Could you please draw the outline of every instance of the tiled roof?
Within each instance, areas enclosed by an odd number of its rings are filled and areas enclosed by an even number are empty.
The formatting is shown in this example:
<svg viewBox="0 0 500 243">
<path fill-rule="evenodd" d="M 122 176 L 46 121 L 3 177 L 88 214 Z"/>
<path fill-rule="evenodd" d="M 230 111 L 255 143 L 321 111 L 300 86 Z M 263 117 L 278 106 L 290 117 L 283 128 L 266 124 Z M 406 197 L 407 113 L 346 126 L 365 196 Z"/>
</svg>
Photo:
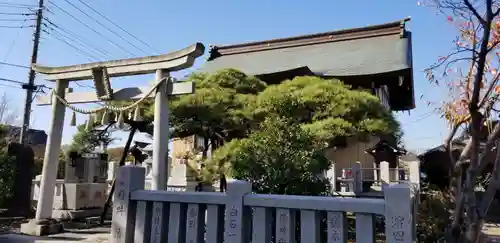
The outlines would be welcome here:
<svg viewBox="0 0 500 243">
<path fill-rule="evenodd" d="M 283 78 L 287 79 L 297 76 L 314 75 L 329 78 L 338 78 L 347 82 L 349 79 L 355 82 L 370 82 L 389 86 L 391 109 L 396 110 L 406 110 L 414 108 L 411 32 L 405 29 L 405 24 L 409 18 L 389 23 L 358 28 L 326 32 L 322 33 L 231 45 L 211 45 L 210 55 L 207 62 L 203 64 L 199 71 L 204 72 L 214 72 L 221 69 L 232 68 L 239 70 L 249 75 L 254 75 L 269 83 L 276 83 L 284 80 L 273 80 Z"/>
<path fill-rule="evenodd" d="M 339 76 L 370 75 L 411 69 L 411 47 L 410 32 L 405 29 L 404 24 L 408 19 L 378 25 L 307 35 L 247 43 L 221 46 L 215 45 L 211 46 L 210 56 L 206 64 L 202 67 L 202 71 L 214 71 L 224 68 L 234 68 L 251 75 L 261 75 L 285 71 L 304 67 L 308 67 L 313 73 L 323 76 Z"/>
</svg>

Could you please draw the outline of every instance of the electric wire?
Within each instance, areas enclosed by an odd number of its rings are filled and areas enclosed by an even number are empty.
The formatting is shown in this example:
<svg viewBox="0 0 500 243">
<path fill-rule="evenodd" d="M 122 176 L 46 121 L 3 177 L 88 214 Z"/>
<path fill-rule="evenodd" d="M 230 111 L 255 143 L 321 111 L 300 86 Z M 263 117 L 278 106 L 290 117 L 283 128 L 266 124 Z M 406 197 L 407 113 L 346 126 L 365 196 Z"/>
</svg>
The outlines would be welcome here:
<svg viewBox="0 0 500 243">
<path fill-rule="evenodd" d="M 94 87 L 93 86 L 79 83 L 81 81 L 76 81 L 71 83 L 75 83 L 77 86 L 82 87 L 94 89 L 96 88 Z"/>
<path fill-rule="evenodd" d="M 54 27 L 54 28 L 63 32 L 73 37 L 83 43 L 99 52 L 104 55 L 108 58 L 113 59 L 117 57 L 106 50 L 97 46 L 95 43 L 93 43 L 87 39 L 59 25 L 54 23 L 47 18 L 43 19 L 52 27 L 50 27 L 45 24 L 43 25 L 49 28 Z"/>
<path fill-rule="evenodd" d="M 50 28 L 47 24 L 44 24 L 44 27 L 51 29 L 51 27 L 57 28 L 56 32 L 60 32 L 58 34 L 65 36 L 68 39 L 73 39 L 63 34 L 62 35 L 60 31 L 64 32 L 69 35 L 75 38 L 80 41 L 80 46 L 87 48 L 84 44 L 86 44 L 90 49 L 95 49 L 94 53 L 96 52 L 100 54 L 99 56 L 105 56 L 109 59 L 118 59 L 120 58 L 106 50 L 100 47 L 91 41 L 82 36 L 75 33 L 64 27 L 59 24 L 56 24 L 46 17 L 44 17 L 45 22 L 49 24 Z M 96 88 L 89 85 L 81 84 L 77 82 L 71 82 L 80 87 L 83 87 L 95 89 Z M 46 8 L 47 12 L 48 12 L 54 15 L 54 12 L 50 11 L 49 8 Z M 72 16 L 71 17 L 79 22 L 84 25 L 86 25 L 80 21 Z M 80 50 L 79 52 L 83 54 L 84 51 Z M 53 5 L 55 3 L 48 2 Z M 60 6 L 58 10 L 62 10 Z M 121 79 L 124 77 L 120 77 L 117 79 Z M 90 28 L 89 25 L 85 27 Z M 118 44 L 112 43 L 116 46 Z M 69 14 L 66 12 L 67 16 Z M 95 32 L 92 28 L 91 30 Z M 88 59 L 92 61 L 94 60 Z M 102 37 L 106 38 L 105 36 Z"/>
<path fill-rule="evenodd" d="M 23 7 L 27 8 L 38 7 L 37 5 L 27 4 L 23 4 L 8 2 L 0 1 L 0 5 L 10 6 L 17 7 Z"/>
<path fill-rule="evenodd" d="M 8 65 L 11 66 L 15 65 L 16 66 L 21 66 L 19 65 L 18 65 L 7 63 L 6 62 L 10 55 L 16 43 L 20 33 L 20 30 L 18 30 L 15 37 L 10 44 L 4 57 L 3 58 L 1 63 L 4 65 Z M 2 70 L 4 66 L 0 65 L 0 70 Z M 22 25 L 23 27 L 26 23 L 26 21 L 22 23 Z M 28 68 L 30 67 L 25 67 Z"/>
<path fill-rule="evenodd" d="M 87 59 L 91 61 L 98 60 L 103 60 L 103 58 L 106 59 L 106 56 L 92 48 L 94 48 L 92 46 L 88 47 L 83 44 L 79 40 L 65 34 L 64 34 L 57 30 L 51 27 L 44 23 L 43 22 L 44 27 L 45 27 L 51 30 L 51 32 L 44 30 L 43 31 L 48 34 L 79 52 L 84 55 Z M 93 87 L 81 85 L 77 83 L 75 83 L 79 86 L 84 87 L 88 87 L 93 88 Z M 58 38 L 59 35 L 62 38 Z M 74 45 L 78 45 L 80 47 L 78 47 Z M 100 58 L 96 56 L 100 56 L 102 58 Z M 55 34 L 58 35 L 58 36 L 54 36 Z"/>
<path fill-rule="evenodd" d="M 31 13 L 20 13 L 4 12 L 0 12 L 0 15 L 18 16 L 32 16 L 37 14 Z"/>
<path fill-rule="evenodd" d="M 47 28 L 51 29 L 51 30 L 75 43 L 79 43 L 81 47 L 90 51 L 93 53 L 102 57 L 109 58 L 111 55 L 111 60 L 113 55 L 108 52 L 105 50 L 95 46 L 87 40 L 86 40 L 82 37 L 66 29 L 55 24 L 48 19 L 45 19 L 47 23 L 48 23 L 52 26 L 48 26 L 48 25 L 44 23 L 43 25 Z M 96 88 L 89 85 L 81 84 L 77 81 L 73 83 L 80 87 L 95 89 Z M 67 36 L 59 31 L 60 30 L 71 36 L 71 37 Z M 85 52 L 86 56 L 90 54 L 86 53 L 83 49 L 81 52 Z M 97 58 L 97 60 L 102 60 L 98 58 Z M 50 27 L 53 26 L 54 28 Z M 86 44 L 87 46 L 83 45 Z"/>
<path fill-rule="evenodd" d="M 30 84 L 22 81 L 10 79 L 4 78 L 0 78 L 0 82 L 5 82 L 9 83 L 20 84 L 21 86 L 17 87 L 19 86 L 10 85 L 10 86 L 18 88 L 20 88 L 24 89 L 23 86 L 24 85 L 28 85 Z M 35 91 L 39 91 L 43 93 L 44 93 L 43 88 L 51 89 L 53 89 L 45 85 L 34 85 L 35 89 Z M 0 83 L 0 85 L 6 86 L 8 84 L 4 84 Z"/>
<path fill-rule="evenodd" d="M 94 56 L 84 51 L 56 35 L 52 35 L 52 34 L 45 30 L 41 30 L 45 33 L 49 35 L 55 39 L 67 45 L 72 48 L 78 52 L 79 52 L 85 56 L 89 61 L 94 62 L 95 60 L 99 60 L 99 58 L 97 58 Z"/>
<path fill-rule="evenodd" d="M 82 37 L 67 29 L 55 24 L 47 18 L 43 19 L 49 24 L 43 23 L 44 27 L 49 29 L 53 32 L 59 35 L 73 43 L 78 43 L 82 49 L 78 48 L 77 51 L 84 55 L 93 57 L 98 60 L 100 60 L 103 58 L 97 58 L 94 54 L 102 57 L 109 58 L 113 59 L 113 55 L 101 48 L 95 46 L 89 41 Z M 89 85 L 84 84 L 80 84 L 79 81 L 71 82 L 80 87 L 95 89 L 96 88 Z M 94 53 L 90 55 L 87 51 Z M 75 49 L 75 46 L 69 46 Z M 61 31 L 64 32 L 66 33 L 61 33 Z M 92 59 L 87 59 L 92 61 Z M 47 33 L 47 31 L 44 32 Z M 64 43 L 67 44 L 69 43 Z"/>
<path fill-rule="evenodd" d="M 13 83 L 20 84 L 24 84 L 26 83 L 21 81 L 15 80 L 4 78 L 0 78 L 0 81 L 8 82 Z"/>
<path fill-rule="evenodd" d="M 0 25 L 0 28 L 16 29 L 30 28 L 34 27 L 33 25 L 25 26 L 26 25 L 16 26 L 12 26 Z"/>
<path fill-rule="evenodd" d="M 13 8 L 24 9 L 28 9 L 35 8 L 35 5 L 34 7 L 22 6 L 9 5 L 5 5 L 1 3 L 0 2 L 0 7 L 3 8 Z"/>
<path fill-rule="evenodd" d="M 80 9 L 80 8 L 69 1 L 67 0 L 63 0 L 73 7 L 91 19 L 98 24 L 106 29 L 110 32 L 112 33 L 138 50 L 146 54 L 147 55 L 149 55 L 149 53 L 143 49 L 139 47 L 125 38 L 121 35 L 117 33 L 97 20 L 88 14 L 84 11 Z"/>
<path fill-rule="evenodd" d="M 23 22 L 32 20 L 36 20 L 34 19 L 12 19 L 0 18 L 0 22 Z"/>
<path fill-rule="evenodd" d="M 98 60 L 103 60 L 102 56 L 103 58 L 103 55 L 105 60 L 106 58 L 106 56 L 99 52 L 84 45 L 77 39 L 73 37 L 67 35 L 45 24 L 43 24 L 44 26 L 52 31 L 50 33 L 56 34 L 67 40 L 68 40 L 72 43 L 77 44 L 81 47 L 79 48 L 86 49 L 82 51 L 90 51 L 85 53 L 87 53 L 91 55 L 95 55 L 95 57 L 99 56 L 102 58 L 95 58 Z"/>
<path fill-rule="evenodd" d="M 62 12 L 69 16 L 73 19 L 86 27 L 95 33 L 104 38 L 114 45 L 118 48 L 124 51 L 133 56 L 135 56 L 135 54 L 127 50 L 127 49 L 120 45 L 115 42 L 109 38 L 108 38 L 101 33 L 97 31 L 93 28 L 88 25 L 67 11 L 55 4 L 51 1 L 49 1 L 50 4 Z"/>
<path fill-rule="evenodd" d="M 153 51 L 157 53 L 160 53 L 157 50 L 145 42 L 117 24 L 115 22 L 108 18 L 103 14 L 98 11 L 83 1 L 81 0 L 77 0 L 81 3 L 103 18 L 121 30 L 136 40 L 140 42 L 146 46 Z"/>
<path fill-rule="evenodd" d="M 22 68 L 31 69 L 30 67 L 22 65 L 14 64 L 0 61 L 0 65 L 10 66 L 15 67 Z"/>
<path fill-rule="evenodd" d="M 62 27 L 59 25 L 54 24 L 54 23 L 47 19 L 46 20 L 49 24 L 57 29 L 62 31 L 71 36 L 75 38 L 81 42 L 84 43 L 90 47 L 101 53 L 112 59 L 117 57 L 106 50 L 97 46 L 95 43 L 93 43 L 87 39 L 71 31 L 66 28 Z"/>
<path fill-rule="evenodd" d="M 432 111 L 425 113 L 419 117 L 407 123 L 404 124 L 407 125 L 413 124 L 420 121 L 428 118 L 436 114 Z"/>
<path fill-rule="evenodd" d="M 4 84 L 0 83 L 0 86 L 8 87 L 13 88 L 17 88 L 22 89 L 22 88 L 17 86 L 6 84 Z"/>
</svg>

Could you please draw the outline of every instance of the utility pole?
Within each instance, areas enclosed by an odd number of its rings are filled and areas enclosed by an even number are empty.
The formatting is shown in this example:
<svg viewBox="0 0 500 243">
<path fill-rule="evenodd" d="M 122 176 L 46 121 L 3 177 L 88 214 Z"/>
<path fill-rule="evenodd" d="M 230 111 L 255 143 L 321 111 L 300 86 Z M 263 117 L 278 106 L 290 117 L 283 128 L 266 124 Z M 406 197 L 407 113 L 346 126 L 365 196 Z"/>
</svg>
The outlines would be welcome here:
<svg viewBox="0 0 500 243">
<path fill-rule="evenodd" d="M 30 121 L 31 107 L 33 99 L 33 91 L 37 88 L 34 84 L 36 74 L 34 70 L 30 67 L 28 79 L 28 84 L 23 85 L 23 89 L 26 89 L 26 95 L 22 128 L 21 126 L 20 139 L 20 143 L 25 144 Z M 41 26 L 44 3 L 44 0 L 39 0 L 39 5 L 37 10 L 36 19 L 36 23 L 34 33 L 33 46 L 31 60 L 31 64 L 35 63 L 37 62 L 39 42 L 40 38 Z"/>
</svg>

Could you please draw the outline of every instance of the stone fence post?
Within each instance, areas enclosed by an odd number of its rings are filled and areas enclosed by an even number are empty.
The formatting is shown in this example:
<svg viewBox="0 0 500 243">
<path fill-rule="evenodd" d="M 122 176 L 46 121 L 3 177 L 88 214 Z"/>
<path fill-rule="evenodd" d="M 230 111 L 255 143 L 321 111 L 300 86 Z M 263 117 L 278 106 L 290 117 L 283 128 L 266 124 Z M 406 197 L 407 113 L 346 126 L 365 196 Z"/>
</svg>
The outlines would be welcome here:
<svg viewBox="0 0 500 243">
<path fill-rule="evenodd" d="M 113 195 L 113 199 L 111 237 L 111 243 L 134 243 L 134 229 L 137 206 L 137 202 L 129 200 L 131 193 L 136 190 L 143 190 L 145 181 L 145 168 L 133 165 L 126 165 L 119 168 L 116 175 L 115 187 L 116 187 Z"/>
<path fill-rule="evenodd" d="M 386 237 L 386 242 L 398 242 L 407 243 L 414 242 L 414 228 L 415 220 L 413 217 L 413 192 L 409 184 L 395 184 L 387 185 L 385 189 L 384 194 L 386 209 L 385 213 L 386 227 L 385 233 Z"/>
<path fill-rule="evenodd" d="M 419 190 L 420 184 L 420 165 L 419 161 L 411 161 L 413 162 L 408 162 L 408 180 L 416 187 L 415 189 Z"/>
<path fill-rule="evenodd" d="M 390 184 L 390 172 L 389 163 L 385 161 L 381 161 L 383 162 L 380 162 L 379 171 L 380 169 L 380 178 L 379 178 L 381 185 L 383 191 L 385 187 Z"/>
<path fill-rule="evenodd" d="M 249 182 L 238 180 L 234 180 L 227 183 L 227 199 L 225 212 L 226 218 L 225 223 L 225 227 L 224 242 L 239 243 L 248 242 L 251 236 L 251 224 L 250 224 L 252 215 L 250 207 L 245 207 L 243 201 L 245 195 L 251 193 L 252 186 Z"/>
<path fill-rule="evenodd" d="M 332 164 L 329 170 L 325 171 L 325 176 L 330 182 L 331 187 L 331 191 L 332 193 L 336 192 L 336 179 L 337 181 L 335 170 L 335 163 L 332 162 Z"/>
<path fill-rule="evenodd" d="M 353 181 L 353 186 L 352 190 L 356 193 L 364 192 L 363 191 L 363 176 L 361 164 L 358 160 L 357 162 L 353 164 L 351 170 L 351 174 Z"/>
</svg>

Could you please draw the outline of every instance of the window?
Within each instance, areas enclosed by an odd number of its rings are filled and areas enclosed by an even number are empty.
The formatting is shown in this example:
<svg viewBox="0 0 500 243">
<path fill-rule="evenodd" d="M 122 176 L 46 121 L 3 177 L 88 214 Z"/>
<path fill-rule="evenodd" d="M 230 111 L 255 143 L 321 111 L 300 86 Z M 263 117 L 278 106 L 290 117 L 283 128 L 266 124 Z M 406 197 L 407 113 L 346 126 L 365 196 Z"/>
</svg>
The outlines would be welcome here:
<svg viewBox="0 0 500 243">
<path fill-rule="evenodd" d="M 195 143 L 194 148 L 198 150 L 204 150 L 204 147 L 205 141 L 204 137 L 196 135 L 195 136 Z"/>
<path fill-rule="evenodd" d="M 381 85 L 380 87 L 375 89 L 375 95 L 378 97 L 382 104 L 385 108 L 390 110 L 390 100 L 388 87 L 385 85 Z"/>
</svg>

